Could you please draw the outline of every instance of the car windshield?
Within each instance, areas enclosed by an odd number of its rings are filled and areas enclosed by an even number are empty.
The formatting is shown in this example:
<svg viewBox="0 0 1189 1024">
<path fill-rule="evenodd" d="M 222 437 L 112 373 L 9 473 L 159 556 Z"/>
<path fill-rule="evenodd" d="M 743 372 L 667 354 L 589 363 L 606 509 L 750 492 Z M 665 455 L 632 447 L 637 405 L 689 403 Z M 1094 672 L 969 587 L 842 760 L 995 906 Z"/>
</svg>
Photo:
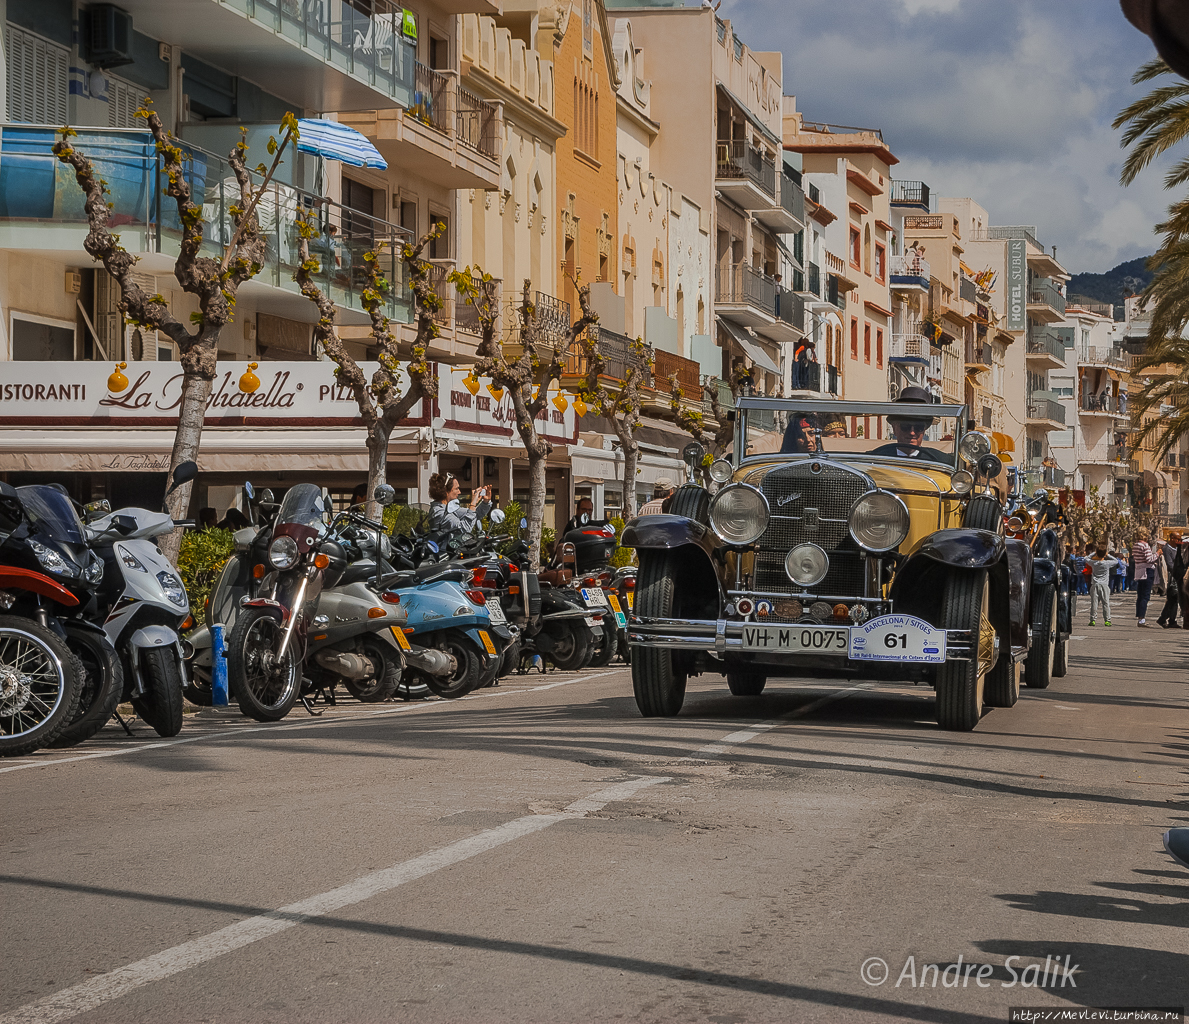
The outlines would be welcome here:
<svg viewBox="0 0 1189 1024">
<path fill-rule="evenodd" d="M 849 458 L 869 456 L 928 460 L 952 467 L 965 411 L 963 406 L 901 402 L 878 403 L 745 398 L 739 400 L 738 424 L 745 458 L 784 455 L 824 454 Z"/>
<path fill-rule="evenodd" d="M 288 523 L 315 527 L 325 526 L 327 519 L 326 505 L 321 489 L 312 484 L 304 483 L 290 488 L 283 498 L 276 521 L 277 525 Z"/>
<path fill-rule="evenodd" d="M 73 545 L 85 545 L 85 539 L 82 524 L 69 497 L 53 487 L 46 485 L 27 485 L 16 489 L 29 520 L 37 526 L 41 532 L 60 542 Z"/>
</svg>

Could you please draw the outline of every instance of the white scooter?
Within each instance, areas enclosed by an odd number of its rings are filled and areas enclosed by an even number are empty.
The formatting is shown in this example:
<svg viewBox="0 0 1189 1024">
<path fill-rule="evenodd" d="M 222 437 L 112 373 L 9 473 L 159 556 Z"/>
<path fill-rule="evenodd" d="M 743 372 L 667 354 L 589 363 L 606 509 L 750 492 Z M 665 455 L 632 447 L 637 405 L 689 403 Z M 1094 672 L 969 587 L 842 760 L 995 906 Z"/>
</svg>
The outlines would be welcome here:
<svg viewBox="0 0 1189 1024">
<path fill-rule="evenodd" d="M 174 736 L 181 730 L 183 713 L 184 653 L 179 631 L 190 612 L 187 594 L 174 566 L 159 552 L 155 539 L 173 531 L 176 524 L 167 512 L 154 512 L 141 508 L 127 508 L 96 517 L 89 515 L 86 531 L 89 546 L 104 560 L 105 572 L 97 597 L 104 620 L 102 627 L 121 658 L 124 680 L 123 700 L 130 700 L 138 715 L 161 736 Z M 197 466 L 191 461 L 177 466 L 170 491 L 197 476 Z"/>
</svg>

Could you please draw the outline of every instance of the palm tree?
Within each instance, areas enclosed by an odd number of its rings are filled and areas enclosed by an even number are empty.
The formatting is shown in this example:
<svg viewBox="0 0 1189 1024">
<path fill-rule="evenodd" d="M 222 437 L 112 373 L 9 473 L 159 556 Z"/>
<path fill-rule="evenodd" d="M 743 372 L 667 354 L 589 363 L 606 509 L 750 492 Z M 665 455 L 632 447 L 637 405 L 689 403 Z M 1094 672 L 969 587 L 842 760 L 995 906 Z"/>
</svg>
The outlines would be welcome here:
<svg viewBox="0 0 1189 1024">
<path fill-rule="evenodd" d="M 1189 340 L 1181 337 L 1189 320 L 1189 196 L 1171 204 L 1168 219 L 1155 227 L 1163 236 L 1163 242 L 1146 264 L 1155 275 L 1140 298 L 1152 310 L 1145 355 L 1131 372 L 1142 381 L 1131 401 L 1132 423 L 1139 426 L 1130 439 L 1132 451 L 1150 441 L 1159 460 L 1189 431 Z M 1113 122 L 1114 129 L 1126 127 L 1120 144 L 1131 148 L 1121 172 L 1121 182 L 1128 186 L 1153 160 L 1189 138 L 1189 83 L 1178 77 L 1163 60 L 1156 59 L 1141 66 L 1131 80 L 1136 85 L 1174 74 L 1176 81 L 1159 86 L 1124 109 Z M 1189 157 L 1183 157 L 1165 173 L 1164 188 L 1172 189 L 1189 183 Z"/>
</svg>

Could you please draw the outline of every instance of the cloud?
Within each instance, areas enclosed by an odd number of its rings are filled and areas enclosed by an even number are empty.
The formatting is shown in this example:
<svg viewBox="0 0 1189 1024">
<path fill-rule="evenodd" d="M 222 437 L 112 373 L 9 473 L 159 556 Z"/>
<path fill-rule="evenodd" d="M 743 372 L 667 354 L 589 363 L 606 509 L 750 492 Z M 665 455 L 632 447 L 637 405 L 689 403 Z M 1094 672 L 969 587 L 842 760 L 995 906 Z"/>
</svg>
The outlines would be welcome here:
<svg viewBox="0 0 1189 1024">
<path fill-rule="evenodd" d="M 1134 69 L 1154 54 L 1150 42 L 1124 20 L 1116 0 L 1081 0 L 1076 4 L 1056 4 L 1043 0 L 730 0 L 720 10 L 750 46 L 782 50 L 785 88 L 809 120 L 879 127 L 901 163 L 893 173 L 899 178 L 926 180 L 936 195 L 971 195 L 998 224 L 1035 224 L 1069 270 L 1101 270 L 1154 249 L 1153 224 L 1162 219 L 1170 198 L 1160 188 L 1161 167 L 1152 168 L 1127 190 L 1117 183 L 1123 153 L 1110 123 L 1119 110 L 1144 90 L 1128 83 Z"/>
</svg>

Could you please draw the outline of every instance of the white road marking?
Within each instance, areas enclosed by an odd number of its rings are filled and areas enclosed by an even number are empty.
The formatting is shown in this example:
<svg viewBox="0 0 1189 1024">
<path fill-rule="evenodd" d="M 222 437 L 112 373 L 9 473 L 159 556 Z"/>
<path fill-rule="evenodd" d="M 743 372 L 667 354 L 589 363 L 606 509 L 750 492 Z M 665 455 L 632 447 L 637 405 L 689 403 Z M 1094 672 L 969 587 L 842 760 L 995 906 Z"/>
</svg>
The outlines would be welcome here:
<svg viewBox="0 0 1189 1024">
<path fill-rule="evenodd" d="M 215 742 L 233 740 L 242 735 L 264 731 L 278 731 L 323 726 L 335 723 L 356 721 L 373 717 L 414 712 L 425 713 L 450 707 L 456 701 L 442 701 L 423 704 L 411 704 L 331 718 L 238 728 L 226 733 L 204 733 L 199 735 L 68 757 L 34 760 L 0 767 L 0 774 L 32 768 L 40 768 L 94 759 L 119 756 L 180 745 L 206 741 Z M 463 701 L 517 693 L 529 693 L 587 681 L 615 673 L 618 669 L 560 681 L 544 686 L 510 690 L 493 689 L 467 695 Z"/>
<path fill-rule="evenodd" d="M 874 684 L 864 683 L 831 693 L 778 718 L 757 723 L 745 729 L 729 734 L 716 742 L 702 747 L 679 760 L 684 761 L 703 760 L 727 752 L 730 747 L 745 743 L 765 732 L 785 724 L 791 720 L 805 716 L 824 705 L 840 699 L 852 693 L 873 688 Z"/>
<path fill-rule="evenodd" d="M 398 887 L 564 821 L 576 819 L 598 811 L 610 803 L 629 799 L 642 789 L 670 780 L 666 777 L 637 777 L 576 800 L 560 812 L 522 817 L 403 862 L 369 874 L 331 890 L 229 926 L 26 1004 L 0 1016 L 0 1024 L 54 1024 L 98 1007 L 153 982 L 159 981 L 301 924 L 393 890 Z"/>
</svg>

